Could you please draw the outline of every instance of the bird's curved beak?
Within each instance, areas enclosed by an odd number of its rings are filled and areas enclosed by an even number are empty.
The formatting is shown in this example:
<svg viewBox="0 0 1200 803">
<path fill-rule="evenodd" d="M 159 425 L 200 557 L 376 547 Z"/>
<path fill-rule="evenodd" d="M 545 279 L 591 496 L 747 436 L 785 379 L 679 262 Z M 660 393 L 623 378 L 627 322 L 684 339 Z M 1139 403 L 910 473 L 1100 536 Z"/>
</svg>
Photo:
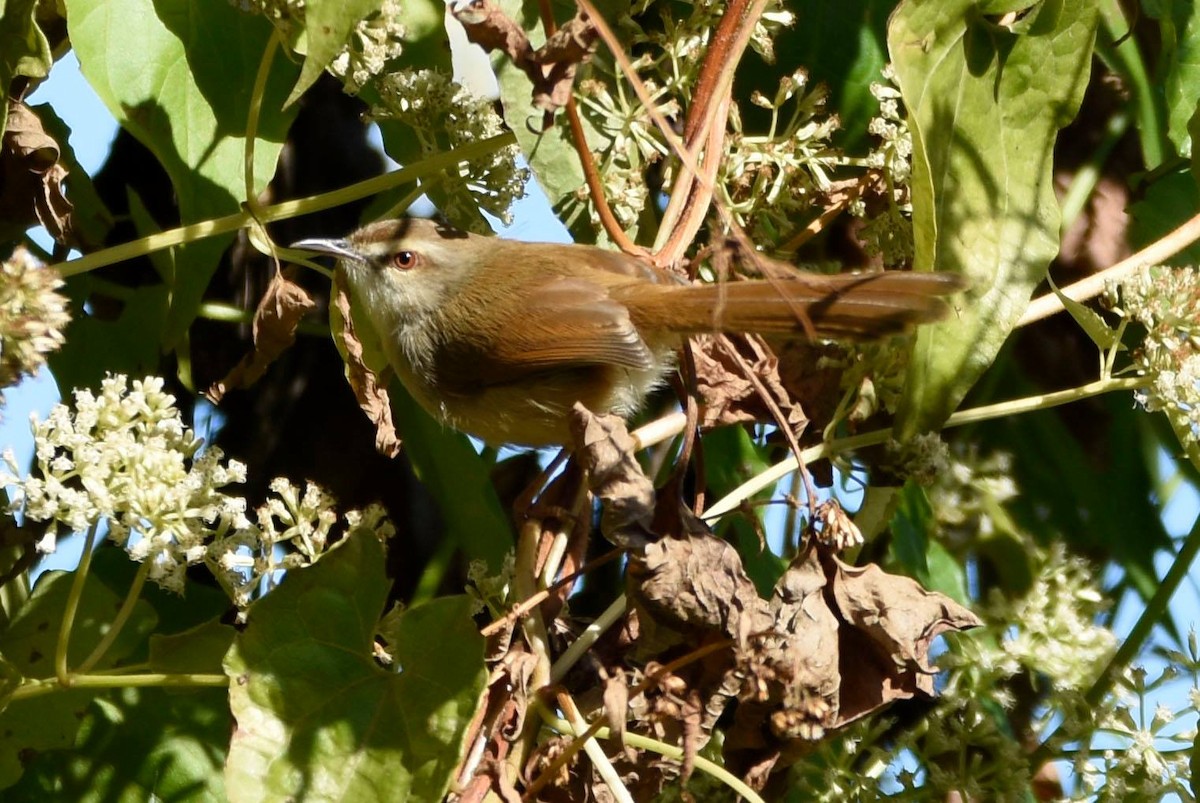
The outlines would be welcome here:
<svg viewBox="0 0 1200 803">
<path fill-rule="evenodd" d="M 301 240 L 291 244 L 290 248 L 310 251 L 358 262 L 363 262 L 364 258 L 347 240 L 339 239 L 309 238 Z"/>
</svg>

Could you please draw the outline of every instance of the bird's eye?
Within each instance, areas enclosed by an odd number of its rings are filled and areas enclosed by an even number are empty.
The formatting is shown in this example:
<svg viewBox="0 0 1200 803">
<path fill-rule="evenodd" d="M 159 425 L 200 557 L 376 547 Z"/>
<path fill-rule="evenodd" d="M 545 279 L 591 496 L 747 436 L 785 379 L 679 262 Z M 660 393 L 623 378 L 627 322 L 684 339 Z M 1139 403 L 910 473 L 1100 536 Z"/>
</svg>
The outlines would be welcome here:
<svg viewBox="0 0 1200 803">
<path fill-rule="evenodd" d="M 417 266 L 419 259 L 418 254 L 412 251 L 402 250 L 395 253 L 392 259 L 392 264 L 397 268 L 404 270 L 409 270 Z"/>
</svg>

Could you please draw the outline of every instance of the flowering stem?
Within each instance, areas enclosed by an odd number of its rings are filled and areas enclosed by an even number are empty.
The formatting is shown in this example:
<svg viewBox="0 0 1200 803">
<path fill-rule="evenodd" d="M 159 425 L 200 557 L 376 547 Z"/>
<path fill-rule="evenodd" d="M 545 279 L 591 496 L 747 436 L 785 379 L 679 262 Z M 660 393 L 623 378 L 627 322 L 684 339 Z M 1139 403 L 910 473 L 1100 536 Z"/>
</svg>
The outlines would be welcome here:
<svg viewBox="0 0 1200 803">
<path fill-rule="evenodd" d="M 79 673 L 88 673 L 102 657 L 118 636 L 131 615 L 138 600 L 152 564 L 152 560 L 148 559 L 142 561 L 121 607 L 108 630 L 89 656 L 78 668 Z"/>
<path fill-rule="evenodd" d="M 73 583 L 67 598 L 55 656 L 55 674 L 58 684 L 64 688 L 72 685 L 73 679 L 68 670 L 68 648 L 72 628 L 90 565 L 98 527 L 98 522 L 91 524 L 87 532 L 80 560 L 75 572 Z"/>
<path fill-rule="evenodd" d="M 334 191 L 263 207 L 259 218 L 263 224 L 335 207 L 388 190 L 442 170 L 463 161 L 469 161 L 515 143 L 515 134 L 506 133 L 433 155 L 409 166 Z M 90 253 L 80 258 L 54 265 L 65 278 L 195 240 L 235 231 L 251 223 L 254 218 L 247 210 L 233 214 L 191 224 Z"/>
</svg>

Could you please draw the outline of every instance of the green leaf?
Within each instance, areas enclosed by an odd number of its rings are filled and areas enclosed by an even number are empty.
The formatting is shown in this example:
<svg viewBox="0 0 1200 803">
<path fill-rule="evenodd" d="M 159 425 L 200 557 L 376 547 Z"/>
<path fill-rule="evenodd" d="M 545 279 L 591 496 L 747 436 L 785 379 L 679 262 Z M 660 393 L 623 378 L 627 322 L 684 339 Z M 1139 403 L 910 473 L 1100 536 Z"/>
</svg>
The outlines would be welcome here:
<svg viewBox="0 0 1200 803">
<path fill-rule="evenodd" d="M 1030 12 L 1025 33 L 1012 33 L 979 17 L 972 0 L 941 2 L 907 0 L 890 20 L 888 44 L 909 117 L 913 141 L 912 195 L 916 267 L 961 273 L 972 283 L 966 300 L 949 320 L 919 331 L 895 428 L 901 438 L 939 427 L 990 363 L 1019 318 L 1058 248 L 1060 215 L 1052 187 L 1052 151 L 1057 130 L 1072 120 L 1087 83 L 1097 17 L 1092 0 L 1049 0 Z"/>
<path fill-rule="evenodd" d="M 1161 88 L 1167 109 L 1168 135 L 1179 154 L 1187 158 L 1193 154 L 1193 139 L 1188 125 L 1197 110 L 1197 104 L 1200 100 L 1200 9 L 1193 0 L 1160 0 L 1160 2 L 1145 5 L 1147 15 L 1158 19 L 1162 51 L 1160 57 Z"/>
<path fill-rule="evenodd" d="M 136 288 L 115 288 L 105 285 L 105 291 L 96 291 L 97 283 L 90 275 L 79 275 L 68 280 L 65 288 L 73 309 L 73 317 L 65 332 L 66 342 L 60 350 L 49 355 L 48 364 L 63 395 L 76 388 L 96 388 L 107 373 L 121 373 L 134 378 L 157 372 L 163 348 L 161 336 L 165 326 L 169 302 L 169 289 L 163 285 L 148 285 Z M 106 296 L 108 290 L 122 295 L 105 306 L 103 312 L 110 319 L 102 319 L 93 292 Z M 91 304 L 92 313 L 83 312 L 85 301 Z"/>
<path fill-rule="evenodd" d="M 83 803 L 139 803 L 152 800 L 223 801 L 225 797 L 222 770 L 232 724 L 225 690 L 210 688 L 185 692 L 152 689 L 132 689 L 96 699 L 81 717 L 78 737 L 70 751 L 49 751 L 31 758 L 20 783 L 3 794 L 8 803 L 67 800 Z"/>
<path fill-rule="evenodd" d="M 932 524 L 933 512 L 924 490 L 914 481 L 909 479 L 899 494 L 899 501 L 891 521 L 892 547 L 896 558 L 910 576 L 926 585 L 929 577 L 927 554 L 930 543 L 929 534 Z"/>
<path fill-rule="evenodd" d="M 314 2 L 305 3 L 306 54 L 299 78 L 285 102 L 285 106 L 290 106 L 315 82 L 346 45 L 356 25 L 369 16 L 379 13 L 384 0 L 318 0 Z"/>
<path fill-rule="evenodd" d="M 53 60 L 48 41 L 36 22 L 37 0 L 0 0 L 0 137 L 5 133 L 10 87 L 15 77 L 22 76 L 36 79 L 45 78 L 49 73 Z"/>
<path fill-rule="evenodd" d="M 0 716 L 0 788 L 5 788 L 18 781 L 23 771 L 23 760 L 32 752 L 72 747 L 82 718 L 94 695 L 94 691 L 72 689 L 12 701 Z M 0 649 L 7 664 L 27 678 L 40 679 L 54 677 L 54 658 L 68 595 L 75 575 L 67 572 L 48 572 L 40 577 L 29 599 L 16 613 L 0 644 Z M 125 589 L 108 585 L 93 574 L 88 575 L 77 610 L 68 650 L 69 659 L 76 664 L 87 657 L 100 640 L 123 600 Z M 125 626 L 97 668 L 106 668 L 133 652 L 155 625 L 157 618 L 148 604 L 139 600 Z"/>
<path fill-rule="evenodd" d="M 1118 344 L 1117 333 L 1104 319 L 1099 313 L 1087 306 L 1063 294 L 1053 280 L 1047 277 L 1050 288 L 1059 299 L 1065 309 L 1099 349 L 1106 351 Z"/>
<path fill-rule="evenodd" d="M 223 661 L 236 635 L 235 629 L 214 619 L 185 631 L 168 635 L 151 635 L 149 664 L 155 672 L 183 674 L 219 674 L 223 672 Z"/>
<path fill-rule="evenodd" d="M 400 617 L 393 651 L 398 671 L 380 669 L 372 655 L 373 637 L 390 585 L 383 572 L 384 550 L 372 534 L 356 531 L 313 567 L 290 572 L 284 581 L 251 609 L 248 624 L 225 662 L 231 681 L 230 702 L 237 723 L 226 771 L 229 800 L 330 799 L 364 801 L 441 800 L 449 785 L 468 725 L 486 682 L 482 641 L 470 617 L 471 601 L 464 596 L 441 598 L 406 611 Z"/>
<path fill-rule="evenodd" d="M 1159 239 L 1185 222 L 1200 210 L 1200 186 L 1187 172 L 1178 171 L 1164 176 L 1149 186 L 1141 200 L 1131 206 L 1129 211 L 1133 220 L 1130 233 L 1131 247 L 1139 249 Z M 1163 261 L 1163 264 L 1176 266 L 1200 264 L 1200 244 L 1194 243 Z"/>
<path fill-rule="evenodd" d="M 244 153 L 247 117 L 259 63 L 273 28 L 265 19 L 239 12 L 233 4 L 217 2 L 196 4 L 182 0 L 67 0 L 69 30 L 82 73 L 121 125 L 151 150 L 166 170 L 175 188 L 184 224 L 235 213 L 245 195 Z M 176 345 L 194 318 L 205 290 L 232 235 L 227 235 L 177 249 L 178 281 L 173 288 L 165 344 L 168 349 Z M 295 111 L 280 109 L 295 70 L 285 59 L 276 58 L 268 80 L 254 150 L 254 194 L 261 192 L 274 173 L 278 156 Z"/>
</svg>

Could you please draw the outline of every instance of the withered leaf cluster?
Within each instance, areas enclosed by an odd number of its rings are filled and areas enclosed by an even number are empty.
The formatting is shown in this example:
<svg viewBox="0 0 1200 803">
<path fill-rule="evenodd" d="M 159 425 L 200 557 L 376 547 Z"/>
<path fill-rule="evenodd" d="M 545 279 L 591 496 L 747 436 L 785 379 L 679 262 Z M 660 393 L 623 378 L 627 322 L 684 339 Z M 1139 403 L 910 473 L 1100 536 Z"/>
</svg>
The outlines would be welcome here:
<svg viewBox="0 0 1200 803">
<path fill-rule="evenodd" d="M 614 416 L 596 416 L 578 406 L 571 417 L 576 459 L 587 469 L 589 488 L 602 502 L 601 531 L 627 550 L 626 591 L 630 604 L 625 616 L 562 681 L 586 718 L 607 720 L 614 733 L 630 731 L 684 747 L 686 759 L 681 765 L 626 746 L 607 745 L 605 749 L 635 799 L 649 799 L 666 784 L 690 773 L 692 759 L 720 727 L 725 767 L 759 788 L 833 732 L 897 700 L 933 695 L 935 670 L 928 659 L 931 642 L 942 633 L 979 626 L 978 617 L 943 594 L 927 591 L 912 579 L 886 573 L 877 566 L 854 567 L 837 558 L 835 547 L 812 535 L 766 599 L 760 597 L 735 550 L 669 494 L 656 493 L 636 461 L 623 423 Z M 554 760 L 570 750 L 569 738 L 544 743 L 527 764 L 525 780 L 538 786 L 537 800 L 607 799 L 608 790 L 581 759 Z M 494 664 L 505 680 L 506 731 L 510 732 L 526 705 L 504 667 L 527 666 L 523 643 L 513 637 Z M 507 752 L 493 731 L 490 746 L 499 755 Z"/>
</svg>

